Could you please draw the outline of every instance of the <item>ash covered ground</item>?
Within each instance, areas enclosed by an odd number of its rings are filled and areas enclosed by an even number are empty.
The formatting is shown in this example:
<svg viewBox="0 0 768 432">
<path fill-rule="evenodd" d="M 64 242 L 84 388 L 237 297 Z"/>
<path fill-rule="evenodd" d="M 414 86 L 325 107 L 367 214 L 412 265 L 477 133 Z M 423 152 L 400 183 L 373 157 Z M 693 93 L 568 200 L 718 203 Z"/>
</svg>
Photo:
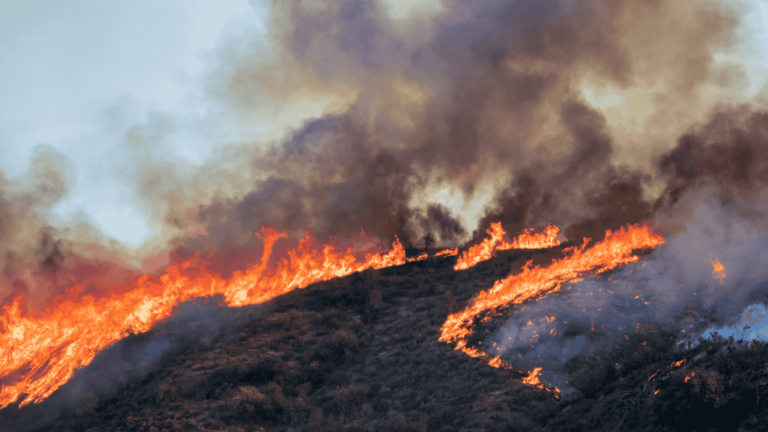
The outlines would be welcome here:
<svg viewBox="0 0 768 432">
<path fill-rule="evenodd" d="M 498 252 L 494 258 L 463 272 L 453 271 L 456 258 L 432 259 L 377 271 L 371 270 L 299 289 L 259 306 L 240 308 L 219 307 L 215 298 L 183 304 L 173 317 L 151 331 L 124 339 L 102 354 L 44 402 L 20 408 L 13 404 L 0 412 L 0 429 L 24 431 L 265 431 L 462 431 L 765 430 L 768 424 L 765 393 L 768 383 L 768 344 L 719 337 L 680 344 L 680 323 L 656 323 L 566 360 L 558 371 L 565 376 L 571 389 L 558 400 L 548 391 L 522 384 L 528 369 L 496 369 L 437 340 L 447 315 L 463 308 L 474 295 L 529 262 L 544 265 L 562 256 L 562 247 L 548 250 Z M 481 348 L 515 311 L 511 309 L 477 331 L 471 342 Z M 587 333 L 565 328 L 563 338 L 591 336 Z"/>
</svg>

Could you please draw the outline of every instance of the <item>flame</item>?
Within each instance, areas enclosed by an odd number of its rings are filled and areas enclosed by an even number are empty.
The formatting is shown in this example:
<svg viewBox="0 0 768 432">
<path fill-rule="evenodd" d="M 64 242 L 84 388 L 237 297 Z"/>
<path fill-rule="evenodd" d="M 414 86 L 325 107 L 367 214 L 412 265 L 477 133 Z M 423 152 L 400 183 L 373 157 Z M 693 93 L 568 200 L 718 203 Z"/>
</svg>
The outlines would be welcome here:
<svg viewBox="0 0 768 432">
<path fill-rule="evenodd" d="M 560 398 L 561 391 L 557 388 L 549 385 L 546 382 L 539 380 L 538 375 L 543 368 L 539 367 L 531 371 L 528 377 L 522 379 L 524 384 L 536 387 L 548 391 L 553 394 L 555 398 Z M 513 370 L 516 368 L 500 358 L 502 356 L 498 355 L 487 361 L 489 365 L 495 368 Z M 488 356 L 478 350 L 474 350 L 475 357 L 486 357 Z"/>
<path fill-rule="evenodd" d="M 559 260 L 554 260 L 549 267 L 543 268 L 538 266 L 531 268 L 529 261 L 520 273 L 514 274 L 496 282 L 490 290 L 481 292 L 474 300 L 472 304 L 463 311 L 449 316 L 442 327 L 442 333 L 439 340 L 446 343 L 457 342 L 456 349 L 478 358 L 481 354 L 477 349 L 466 346 L 476 318 L 488 311 L 513 304 L 519 304 L 525 301 L 557 290 L 564 282 L 578 278 L 591 272 L 600 273 L 638 260 L 637 256 L 632 254 L 633 250 L 656 247 L 664 242 L 663 238 L 650 232 L 648 226 L 629 226 L 615 232 L 607 231 L 605 240 L 587 249 L 588 239 L 586 239 L 582 247 L 570 249 L 571 255 Z M 529 378 L 533 380 L 535 376 Z"/>
<path fill-rule="evenodd" d="M 713 277 L 718 280 L 722 283 L 724 278 L 726 277 L 725 270 L 725 269 L 722 263 L 721 264 L 717 258 L 713 261 L 711 261 L 711 263 L 713 267 Z"/>
<path fill-rule="evenodd" d="M 502 359 L 501 361 L 500 354 L 489 361 L 489 365 L 495 368 L 505 368 L 506 366 L 505 362 Z"/>
<path fill-rule="evenodd" d="M 545 382 L 541 380 L 538 376 L 542 369 L 541 367 L 536 367 L 527 377 L 522 379 L 522 382 L 527 385 L 549 391 L 559 400 L 561 392 L 558 388 L 550 386 Z"/>
<path fill-rule="evenodd" d="M 541 234 L 532 234 L 533 230 L 532 228 L 525 229 L 523 234 L 519 235 L 512 243 L 504 242 L 498 247 L 499 250 L 518 249 L 537 249 L 553 247 L 561 244 L 556 238 L 560 230 L 557 226 L 555 226 L 550 223 Z"/>
<path fill-rule="evenodd" d="M 455 249 L 449 249 L 438 252 L 435 256 L 437 257 L 440 256 L 454 256 L 458 254 L 458 248 L 453 248 Z"/>
<path fill-rule="evenodd" d="M 428 254 L 427 253 L 423 253 L 417 257 L 409 258 L 405 261 L 410 262 L 415 262 L 424 260 L 428 258 Z"/>
<path fill-rule="evenodd" d="M 187 262 L 179 266 L 170 267 L 163 276 L 156 278 L 145 275 L 135 281 L 133 287 L 122 294 L 102 299 L 84 296 L 76 301 L 65 301 L 50 309 L 41 317 L 25 316 L 22 312 L 23 298 L 17 296 L 10 305 L 4 306 L 0 322 L 2 329 L 0 336 L 0 377 L 4 380 L 0 391 L 0 409 L 16 401 L 21 394 L 28 394 L 19 406 L 40 402 L 69 380 L 76 369 L 87 366 L 99 352 L 125 336 L 149 330 L 154 324 L 170 315 L 174 307 L 189 299 L 220 294 L 228 306 L 240 306 L 262 303 L 297 288 L 303 288 L 313 283 L 347 275 L 370 268 L 379 269 L 405 263 L 405 250 L 397 238 L 388 254 L 368 254 L 361 263 L 351 253 L 338 253 L 329 245 L 319 248 L 314 238 L 307 233 L 295 249 L 288 252 L 288 257 L 281 259 L 272 271 L 267 272 L 267 266 L 275 241 L 288 236 L 269 228 L 262 228 L 261 233 L 257 233 L 264 243 L 264 251 L 260 264 L 241 272 L 237 272 L 227 281 L 199 266 Z"/>
<path fill-rule="evenodd" d="M 490 228 L 485 232 L 491 237 L 484 240 L 485 241 L 471 247 L 460 256 L 454 268 L 456 271 L 467 269 L 482 261 L 490 259 L 497 243 L 501 241 L 505 233 L 501 226 L 501 223 L 497 222 L 498 223 L 492 223 Z"/>
<path fill-rule="evenodd" d="M 680 361 L 674 362 L 669 366 L 671 369 L 679 367 L 687 361 L 686 359 L 681 359 Z"/>
<path fill-rule="evenodd" d="M 522 379 L 523 383 L 535 387 L 539 387 L 544 385 L 538 377 L 538 375 L 542 369 L 541 367 L 537 367 L 532 371 L 530 372 L 529 376 Z"/>
<path fill-rule="evenodd" d="M 491 227 L 486 232 L 490 237 L 478 244 L 473 246 L 462 254 L 454 268 L 456 270 L 463 270 L 472 267 L 480 262 L 490 259 L 494 250 L 527 249 L 547 248 L 559 245 L 560 243 L 556 238 L 559 232 L 559 228 L 550 223 L 541 234 L 533 234 L 533 228 L 528 228 L 510 243 L 503 240 L 505 233 L 500 222 L 491 223 Z"/>
</svg>

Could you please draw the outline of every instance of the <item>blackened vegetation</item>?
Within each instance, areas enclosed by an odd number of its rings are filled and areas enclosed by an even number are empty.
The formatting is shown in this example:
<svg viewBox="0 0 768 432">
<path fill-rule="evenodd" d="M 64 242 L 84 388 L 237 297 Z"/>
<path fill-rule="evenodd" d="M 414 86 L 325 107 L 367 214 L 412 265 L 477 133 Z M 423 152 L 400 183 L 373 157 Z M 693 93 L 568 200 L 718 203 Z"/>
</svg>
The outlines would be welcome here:
<svg viewBox="0 0 768 432">
<path fill-rule="evenodd" d="M 768 425 L 765 398 L 759 395 L 768 389 L 768 345 L 760 342 L 750 342 L 719 337 L 699 341 L 695 347 L 677 345 L 675 336 L 677 332 L 657 328 L 633 335 L 608 352 L 597 353 L 591 357 L 571 359 L 566 366 L 571 376 L 570 385 L 582 392 L 580 396 L 561 403 L 557 408 L 549 407 L 549 411 L 536 413 L 534 419 L 538 424 L 530 424 L 520 430 L 593 431 L 597 430 L 676 431 L 764 430 Z M 673 365 L 680 360 L 686 360 L 679 366 Z"/>
<path fill-rule="evenodd" d="M 642 332 L 631 334 L 613 349 L 573 358 L 565 365 L 576 394 L 558 402 L 548 392 L 521 384 L 522 371 L 494 369 L 481 360 L 454 351 L 452 346 L 437 341 L 447 314 L 463 309 L 471 297 L 530 260 L 547 261 L 558 255 L 558 251 L 505 251 L 467 271 L 455 272 L 452 268 L 456 258 L 432 259 L 378 271 L 367 271 L 298 290 L 254 308 L 204 310 L 216 320 L 201 320 L 202 310 L 181 308 L 184 319 L 172 320 L 143 335 L 135 335 L 121 342 L 124 350 L 168 340 L 173 341 L 152 367 L 132 375 L 110 393 L 89 391 L 106 377 L 108 352 L 102 353 L 70 382 L 41 404 L 18 409 L 15 405 L 0 412 L 0 429 L 26 431 L 220 431 L 274 430 L 279 431 L 439 431 L 480 430 L 495 431 L 707 430 L 764 429 L 768 424 L 765 412 L 768 357 L 766 345 L 719 339 L 703 341 L 696 347 L 677 346 L 677 330 L 651 326 Z M 221 326 L 184 339 L 192 328 L 209 327 L 214 321 Z M 90 371 L 99 364 L 105 370 L 100 374 Z M 678 367 L 669 366 L 684 358 L 686 362 Z M 81 379 L 90 373 L 92 382 Z"/>
</svg>

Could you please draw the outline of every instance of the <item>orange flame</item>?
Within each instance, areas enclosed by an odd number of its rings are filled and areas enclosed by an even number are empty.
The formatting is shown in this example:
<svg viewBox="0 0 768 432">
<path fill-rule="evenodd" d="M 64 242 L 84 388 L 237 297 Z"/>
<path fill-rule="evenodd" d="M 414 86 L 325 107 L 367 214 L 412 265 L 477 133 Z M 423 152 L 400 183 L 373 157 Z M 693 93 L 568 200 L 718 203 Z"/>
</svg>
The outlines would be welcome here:
<svg viewBox="0 0 768 432">
<path fill-rule="evenodd" d="M 422 254 L 416 257 L 410 258 L 407 259 L 407 262 L 415 262 L 424 260 L 428 258 L 428 254 L 426 253 L 422 253 Z"/>
<path fill-rule="evenodd" d="M 458 248 L 453 248 L 455 249 L 449 249 L 438 252 L 435 256 L 454 256 L 458 254 Z"/>
<path fill-rule="evenodd" d="M 130 334 L 148 331 L 155 323 L 170 315 L 174 307 L 189 299 L 220 294 L 228 306 L 240 306 L 262 303 L 297 288 L 303 288 L 313 283 L 347 275 L 370 268 L 379 269 L 405 263 L 405 251 L 397 238 L 388 254 L 368 254 L 361 263 L 350 253 L 338 253 L 328 244 L 320 250 L 308 232 L 295 249 L 288 252 L 288 258 L 281 259 L 273 271 L 266 272 L 269 259 L 276 241 L 287 236 L 270 228 L 262 228 L 259 236 L 264 243 L 264 252 L 260 264 L 241 272 L 237 272 L 227 281 L 205 269 L 187 262 L 178 267 L 170 267 L 162 277 L 155 278 L 145 275 L 134 282 L 133 288 L 122 294 L 98 300 L 91 296 L 85 296 L 75 301 L 66 301 L 50 309 L 41 317 L 25 316 L 21 313 L 23 298 L 15 298 L 11 304 L 4 306 L 4 312 L 0 319 L 2 330 L 0 337 L 0 377 L 4 380 L 0 391 L 0 409 L 15 402 L 21 394 L 27 394 L 20 407 L 32 402 L 39 403 L 71 378 L 75 370 L 89 364 L 97 353 Z"/>
<path fill-rule="evenodd" d="M 555 397 L 559 399 L 561 391 L 558 388 L 550 386 L 545 382 L 541 380 L 538 376 L 542 369 L 541 367 L 535 367 L 534 370 L 530 372 L 529 376 L 522 379 L 523 383 L 530 386 L 539 388 L 551 392 Z"/>
<path fill-rule="evenodd" d="M 542 381 L 538 377 L 538 375 L 542 369 L 541 367 L 537 367 L 532 371 L 530 372 L 529 376 L 523 379 L 523 383 L 535 387 L 539 387 L 543 385 Z"/>
<path fill-rule="evenodd" d="M 519 235 L 512 243 L 504 242 L 498 247 L 499 250 L 518 249 L 537 249 L 553 247 L 560 245 L 560 241 L 556 239 L 560 229 L 550 223 L 541 234 L 532 234 L 533 230 L 532 228 L 525 229 L 523 234 Z"/>
<path fill-rule="evenodd" d="M 527 249 L 547 248 L 559 245 L 560 243 L 556 238 L 559 232 L 559 228 L 550 223 L 541 234 L 532 234 L 533 228 L 525 229 L 523 234 L 520 235 L 510 243 L 503 240 L 505 233 L 500 222 L 491 223 L 491 227 L 486 231 L 490 237 L 484 240 L 479 244 L 473 246 L 462 254 L 454 268 L 456 270 L 463 270 L 472 267 L 480 262 L 490 259 L 494 250 Z"/>
<path fill-rule="evenodd" d="M 599 273 L 639 260 L 637 256 L 632 254 L 633 250 L 645 248 L 653 248 L 663 243 L 663 238 L 650 232 L 647 226 L 629 226 L 615 232 L 607 231 L 605 240 L 588 249 L 586 238 L 583 247 L 571 249 L 571 256 L 553 262 L 549 267 L 543 268 L 537 266 L 532 268 L 528 262 L 521 273 L 511 275 L 505 279 L 496 282 L 490 290 L 481 292 L 470 306 L 463 311 L 449 316 L 443 326 L 439 340 L 445 342 L 458 342 L 455 349 L 467 352 L 467 337 L 472 333 L 471 328 L 477 316 L 487 311 L 512 304 L 519 304 L 525 301 L 556 290 L 565 282 L 585 275 L 595 270 Z"/>
<path fill-rule="evenodd" d="M 465 251 L 459 259 L 454 267 L 455 270 L 463 270 L 472 267 L 482 261 L 490 259 L 497 243 L 501 241 L 505 233 L 501 226 L 501 223 L 491 223 L 491 228 L 487 229 L 487 234 L 491 236 L 479 244 L 472 246 L 469 250 Z"/>
<path fill-rule="evenodd" d="M 721 284 L 726 276 L 725 271 L 725 269 L 722 263 L 721 264 L 717 258 L 713 261 L 711 261 L 711 263 L 713 267 L 713 277 L 718 280 Z"/>
</svg>

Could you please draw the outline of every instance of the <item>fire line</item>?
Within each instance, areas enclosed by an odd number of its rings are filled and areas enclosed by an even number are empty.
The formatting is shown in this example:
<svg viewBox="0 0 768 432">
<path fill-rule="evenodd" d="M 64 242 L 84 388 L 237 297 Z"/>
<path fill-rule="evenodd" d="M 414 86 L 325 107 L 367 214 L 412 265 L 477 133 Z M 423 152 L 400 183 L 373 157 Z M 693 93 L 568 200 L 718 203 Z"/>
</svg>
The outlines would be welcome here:
<svg viewBox="0 0 768 432">
<path fill-rule="evenodd" d="M 651 233 L 647 226 L 634 226 L 630 225 L 614 232 L 608 231 L 604 240 L 588 248 L 589 239 L 585 239 L 583 246 L 570 249 L 571 254 L 560 260 L 555 260 L 547 267 L 531 267 L 529 261 L 523 268 L 522 272 L 513 274 L 502 280 L 497 281 L 491 289 L 479 293 L 470 306 L 463 311 L 449 316 L 442 327 L 442 333 L 439 340 L 448 343 L 457 343 L 455 348 L 473 357 L 490 357 L 476 348 L 466 346 L 476 319 L 483 314 L 495 311 L 499 308 L 521 303 L 557 291 L 565 282 L 591 274 L 598 274 L 637 261 L 639 257 L 632 254 L 633 250 L 654 248 L 665 242 L 661 236 Z M 495 239 L 501 229 L 500 225 L 492 225 L 493 229 L 488 232 Z M 489 361 L 490 365 L 496 367 L 500 364 L 497 357 Z M 532 374 L 529 380 L 533 382 L 536 374 Z"/>
<path fill-rule="evenodd" d="M 16 402 L 20 395 L 27 394 L 20 406 L 41 402 L 69 380 L 77 369 L 88 365 L 99 352 L 128 335 L 147 331 L 155 324 L 170 315 L 174 307 L 190 299 L 221 294 L 227 306 L 242 306 L 262 303 L 298 288 L 303 288 L 313 283 L 347 275 L 370 268 L 377 269 L 404 264 L 406 260 L 403 245 L 396 239 L 390 252 L 385 254 L 367 254 L 364 261 L 358 261 L 350 252 L 344 253 L 337 252 L 329 245 L 319 248 L 314 238 L 307 233 L 295 249 L 288 252 L 288 257 L 280 260 L 274 270 L 267 272 L 267 266 L 275 241 L 288 236 L 270 228 L 262 228 L 258 235 L 264 243 L 264 250 L 260 264 L 241 272 L 237 272 L 228 280 L 224 280 L 200 266 L 187 262 L 179 266 L 170 267 L 162 277 L 154 278 L 145 275 L 135 281 L 133 289 L 125 293 L 101 299 L 86 295 L 76 301 L 66 301 L 50 309 L 42 317 L 26 316 L 22 313 L 24 298 L 15 297 L 11 304 L 4 306 L 4 312 L 0 319 L 3 331 L 0 335 L 0 376 L 3 380 L 0 396 L 0 409 Z"/>
</svg>

